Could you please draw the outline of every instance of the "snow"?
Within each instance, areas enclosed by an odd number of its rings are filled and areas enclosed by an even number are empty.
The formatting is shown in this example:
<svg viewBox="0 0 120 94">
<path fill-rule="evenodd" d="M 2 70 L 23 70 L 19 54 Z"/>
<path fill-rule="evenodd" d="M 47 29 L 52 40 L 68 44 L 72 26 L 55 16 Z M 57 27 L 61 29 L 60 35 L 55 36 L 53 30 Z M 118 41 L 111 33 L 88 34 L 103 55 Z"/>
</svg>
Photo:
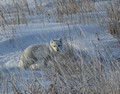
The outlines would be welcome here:
<svg viewBox="0 0 120 94">
<path fill-rule="evenodd" d="M 64 31 L 69 32 L 68 26 L 64 24 L 56 23 L 47 23 L 43 25 L 44 24 L 36 23 L 32 23 L 27 26 L 25 25 L 21 25 L 18 30 L 17 28 L 16 38 L 13 40 L 8 40 L 1 36 L 0 44 L 0 63 L 2 64 L 2 68 L 3 66 L 6 68 L 13 67 L 17 67 L 19 60 L 19 58 L 23 50 L 29 46 L 35 44 L 43 43 L 47 43 L 52 39 L 61 38 L 59 37 L 64 38 Z M 99 26 L 99 25 L 92 24 L 90 25 L 79 25 L 79 24 L 75 26 L 75 27 L 77 31 L 81 31 L 80 41 L 79 38 L 79 37 L 75 32 L 73 25 L 70 25 L 71 32 L 74 39 L 74 44 L 77 50 L 78 49 L 84 49 L 90 52 L 93 52 L 95 48 L 92 43 L 93 43 L 99 47 L 100 49 L 104 43 L 106 45 L 108 46 L 111 46 L 112 54 L 115 58 L 119 58 L 120 54 L 118 53 L 120 52 L 118 48 L 119 47 L 120 47 L 119 43 L 118 43 L 116 38 L 112 38 L 114 37 L 110 34 L 102 31 L 102 30 Z M 98 42 L 96 34 L 97 33 L 100 39 Z"/>
<path fill-rule="evenodd" d="M 31 45 L 36 44 L 43 43 L 47 43 L 52 39 L 61 38 L 59 37 L 64 38 L 64 32 L 65 30 L 67 34 L 69 31 L 68 27 L 66 24 L 54 23 L 47 23 L 43 24 L 39 23 L 35 22 L 37 23 L 32 23 L 27 26 L 25 25 L 21 25 L 17 30 L 16 36 L 15 40 L 11 40 L 11 43 L 10 40 L 3 38 L 5 37 L 0 36 L 0 58 L 1 70 L 6 69 L 10 72 L 13 73 L 15 72 L 16 74 L 16 68 L 19 69 L 18 66 L 20 56 L 24 49 Z M 120 45 L 119 43 L 118 43 L 116 38 L 115 38 L 110 34 L 102 31 L 102 30 L 99 25 L 92 24 L 90 25 L 82 25 L 77 24 L 76 26 L 72 25 L 69 26 L 71 30 L 71 33 L 74 39 L 74 47 L 78 50 L 82 50 L 91 53 L 91 55 L 95 55 L 96 54 L 95 49 L 96 51 L 95 45 L 99 47 L 102 53 L 104 53 L 104 51 L 102 45 L 104 44 L 109 47 L 110 47 L 112 53 L 111 54 L 115 59 L 119 58 L 120 54 L 120 49 L 119 51 Z M 79 37 L 75 32 L 75 30 L 80 31 L 81 31 L 81 36 Z M 46 83 L 50 81 L 46 81 L 45 83 L 43 83 L 44 81 L 40 80 L 43 85 L 47 84 L 46 86 L 46 88 L 48 84 Z M 96 34 L 97 32 L 100 39 L 98 42 Z M 26 76 L 26 79 L 30 77 Z M 6 74 L 6 73 L 4 70 L 3 72 Z M 39 73 L 43 73 L 41 72 L 39 71 Z M 68 36 L 67 36 L 68 38 L 70 37 Z M 36 71 L 35 74 L 37 74 Z M 40 75 L 39 78 L 41 78 Z M 33 79 L 32 76 L 31 79 Z M 20 69 L 23 70 L 25 69 Z M 93 44 L 94 43 L 94 46 Z"/>
<path fill-rule="evenodd" d="M 12 39 L 12 35 L 10 39 L 3 37 L 4 34 L 1 30 L 0 33 L 0 69 L 3 73 L 7 75 L 6 77 L 9 77 L 9 75 L 8 71 L 16 77 L 17 77 L 15 73 L 19 73 L 20 76 L 22 72 L 25 77 L 24 76 L 24 80 L 27 79 L 33 80 L 35 78 L 31 76 L 33 74 L 29 71 L 31 70 L 24 70 L 23 68 L 19 68 L 18 66 L 19 60 L 21 54 L 25 49 L 26 48 L 31 45 L 36 44 L 43 43 L 41 44 L 48 43 L 51 39 L 64 38 L 65 33 L 67 34 L 67 38 L 69 41 L 69 35 L 68 33 L 70 32 L 74 40 L 73 41 L 75 49 L 79 50 L 83 50 L 86 51 L 92 55 L 96 55 L 96 47 L 97 45 L 100 49 L 101 53 L 105 54 L 103 48 L 104 50 L 103 45 L 108 48 L 110 49 L 111 53 L 108 54 L 112 56 L 112 57 L 116 59 L 120 58 L 120 44 L 119 44 L 117 39 L 112 36 L 108 31 L 103 31 L 99 24 L 93 23 L 93 22 L 89 24 L 75 24 L 77 25 L 71 24 L 69 25 L 69 29 L 67 24 L 54 22 L 55 21 L 48 23 L 49 22 L 40 23 L 38 18 L 38 20 L 31 21 L 28 25 L 24 25 L 24 24 L 17 27 L 16 26 L 16 31 L 14 39 Z M 43 86 L 47 87 L 48 83 L 50 83 L 48 79 L 43 79 L 42 76 L 44 76 L 45 75 L 43 71 L 41 70 L 36 70 L 38 71 L 33 71 L 35 74 L 40 80 Z M 0 3 L 2 3 L 4 6 L 3 0 L 1 0 Z M 42 5 L 47 6 L 47 2 Z M 11 3 L 11 1 L 7 0 L 8 3 Z M 30 0 L 29 2 L 31 5 L 32 0 Z M 79 32 L 79 34 L 75 33 L 78 32 Z M 107 58 L 107 53 L 106 56 Z M 80 33 L 81 31 L 81 35 Z M 98 39 L 99 37 L 99 41 Z"/>
</svg>

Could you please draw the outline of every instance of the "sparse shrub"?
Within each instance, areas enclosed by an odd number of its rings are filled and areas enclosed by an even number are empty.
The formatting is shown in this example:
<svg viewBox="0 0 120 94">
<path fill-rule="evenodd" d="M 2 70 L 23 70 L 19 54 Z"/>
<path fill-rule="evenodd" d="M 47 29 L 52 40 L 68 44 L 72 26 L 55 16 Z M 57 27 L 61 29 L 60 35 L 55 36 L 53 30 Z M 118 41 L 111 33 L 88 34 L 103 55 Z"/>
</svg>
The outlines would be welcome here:
<svg viewBox="0 0 120 94">
<path fill-rule="evenodd" d="M 74 49 L 75 48 L 71 49 L 57 57 L 52 60 L 52 68 L 50 69 L 52 72 L 52 76 L 51 74 L 46 75 L 48 76 L 49 75 L 49 79 L 51 82 L 48 88 L 43 87 L 37 78 L 34 76 L 35 78 L 27 85 L 24 83 L 20 83 L 19 80 L 11 79 L 7 79 L 6 82 L 6 92 L 11 92 L 21 94 L 79 94 L 83 93 L 88 94 L 94 94 L 92 93 L 99 94 L 97 93 L 104 94 L 119 94 L 119 81 L 120 75 L 118 62 L 114 60 L 111 58 L 110 62 L 107 62 L 107 60 L 108 59 L 102 56 L 101 57 L 99 50 L 98 51 L 98 57 L 94 57 L 83 51 L 79 52 L 81 53 L 75 51 Z M 22 88 L 18 88 L 17 85 L 16 81 L 23 86 Z M 46 69 L 45 73 L 49 73 L 49 70 L 47 69 Z M 104 61 L 106 61 L 106 62 L 100 61 L 102 60 L 98 58 L 103 58 Z M 12 88 L 8 88 L 10 84 Z"/>
<path fill-rule="evenodd" d="M 118 39 L 119 42 L 120 34 L 120 2 L 116 0 L 111 0 L 113 1 L 107 0 L 108 1 L 104 3 L 103 1 L 104 11 L 106 12 L 107 16 L 108 17 L 104 16 L 106 17 L 103 17 L 103 19 L 101 23 L 101 25 L 107 27 L 108 31 L 115 37 Z M 101 21 L 101 18 L 97 17 L 100 19 L 97 21 Z"/>
<path fill-rule="evenodd" d="M 110 33 L 116 36 L 117 36 L 118 40 L 120 36 L 119 37 L 120 29 L 120 2 L 118 1 L 114 1 L 112 2 L 113 1 L 109 2 L 109 7 L 106 7 L 106 10 L 109 17 L 108 24 L 109 28 L 108 26 Z"/>
</svg>

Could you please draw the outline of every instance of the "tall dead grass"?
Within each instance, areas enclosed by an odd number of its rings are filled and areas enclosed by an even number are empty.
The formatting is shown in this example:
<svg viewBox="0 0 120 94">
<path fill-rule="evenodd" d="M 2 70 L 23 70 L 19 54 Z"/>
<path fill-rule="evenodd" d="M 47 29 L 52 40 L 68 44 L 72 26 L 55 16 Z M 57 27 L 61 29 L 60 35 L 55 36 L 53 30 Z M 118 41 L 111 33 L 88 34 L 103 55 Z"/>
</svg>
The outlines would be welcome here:
<svg viewBox="0 0 120 94">
<path fill-rule="evenodd" d="M 28 87 L 26 88 L 18 88 L 16 84 L 12 78 L 6 80 L 6 90 L 1 93 L 3 94 L 11 92 L 14 94 L 85 94 L 119 94 L 120 90 L 119 85 L 120 74 L 119 70 L 120 70 L 119 66 L 119 62 L 110 57 L 110 60 L 100 54 L 99 49 L 100 48 L 96 48 L 98 57 L 94 56 L 90 56 L 89 54 L 85 52 L 79 51 L 76 52 L 72 46 L 69 48 L 68 52 L 62 54 L 52 60 L 52 72 L 53 74 L 49 76 L 50 79 L 52 83 L 50 84 L 48 88 L 41 87 L 41 83 L 35 77 L 35 80 L 28 84 L 31 84 L 26 86 L 24 83 L 21 83 L 23 87 L 24 86 Z M 17 1 L 13 0 L 13 6 L 9 5 L 9 3 L 7 7 L 2 6 L 2 8 L 0 8 L 1 24 L 1 28 L 4 32 L 10 28 L 10 24 L 16 25 L 23 24 L 28 24 L 30 20 L 26 18 L 31 17 L 35 15 L 39 15 L 43 13 L 49 21 L 49 13 L 43 8 L 41 3 L 37 3 L 37 0 L 34 0 L 35 5 L 34 10 L 30 7 L 27 0 L 25 0 Z M 90 12 L 95 11 L 94 6 L 91 5 L 95 4 L 89 1 L 85 2 L 84 0 L 79 1 L 71 0 L 54 0 L 55 4 L 55 8 L 54 12 L 57 17 L 57 21 L 62 22 L 76 21 L 81 22 L 85 22 L 85 21 L 89 22 L 91 18 L 90 17 L 87 13 L 92 13 Z M 119 8 L 115 7 L 111 2 L 109 7 L 105 5 L 106 9 L 106 13 L 110 16 L 109 17 L 108 21 L 103 22 L 104 24 L 108 26 L 108 30 L 113 34 L 117 36 L 118 39 L 119 37 L 119 21 L 120 17 L 119 12 Z M 73 15 L 77 15 L 78 19 L 73 19 Z M 99 14 L 98 16 L 99 20 L 96 21 L 100 21 Z M 9 84 L 11 87 L 13 88 L 9 88 Z M 5 34 L 7 35 L 8 30 Z M 7 12 L 7 17 L 6 15 Z"/>
<path fill-rule="evenodd" d="M 97 10 L 96 6 L 96 2 L 93 0 L 86 0 L 88 1 L 82 0 L 76 0 L 78 1 L 70 0 L 53 0 L 53 2 L 48 0 L 48 2 L 52 3 L 53 6 L 49 5 L 44 6 L 44 2 L 41 0 L 33 0 L 33 2 L 32 6 L 30 5 L 28 0 L 11 0 L 12 3 L 10 4 L 6 2 L 6 5 L 1 5 L 0 9 L 0 13 L 1 21 L 0 19 L 1 29 L 5 34 L 7 38 L 10 38 L 9 32 L 13 33 L 14 36 L 15 32 L 16 32 L 15 27 L 20 25 L 21 24 L 26 24 L 26 25 L 30 22 L 37 19 L 34 19 L 34 16 L 38 15 L 40 19 L 40 22 L 44 23 L 43 17 L 47 19 L 48 22 L 52 21 L 50 20 L 56 18 L 54 21 L 58 22 L 67 23 L 71 23 L 71 22 L 75 24 L 78 23 L 85 23 L 89 24 L 90 22 L 101 23 L 99 24 L 103 27 L 107 27 L 108 31 L 119 40 L 120 35 L 119 37 L 120 28 L 119 30 L 120 23 L 119 18 L 120 20 L 120 5 L 119 1 L 115 0 L 110 1 L 110 0 L 105 1 L 101 3 L 100 4 L 99 9 L 103 9 L 102 12 Z M 49 12 L 47 8 L 44 7 L 48 6 L 50 7 L 53 13 Z M 103 11 L 106 12 L 107 17 L 101 14 Z M 98 3 L 99 5 L 99 2 L 97 2 Z M 13 35 L 12 37 L 14 37 Z"/>
<path fill-rule="evenodd" d="M 95 11 L 94 1 L 90 0 L 86 1 L 82 0 L 76 0 L 78 1 L 72 0 L 54 0 L 55 4 L 55 11 L 57 18 L 58 21 L 61 22 L 70 22 L 68 21 L 74 22 L 78 22 L 82 23 L 80 22 L 85 22 L 86 18 L 88 19 L 86 20 L 90 20 L 91 19 L 87 16 L 90 16 L 86 14 L 93 11 Z"/>
<path fill-rule="evenodd" d="M 44 21 L 42 20 L 41 16 L 47 15 L 47 10 L 44 9 L 41 5 L 42 5 L 42 1 L 40 0 L 39 1 L 33 0 L 33 2 L 31 6 L 28 2 L 28 0 L 11 0 L 10 3 L 6 3 L 8 2 L 5 0 L 4 2 L 7 4 L 3 5 L 1 3 L 0 10 L 0 20 L 1 18 L 0 22 L 1 30 L 3 34 L 4 36 L 5 34 L 5 37 L 9 39 L 14 38 L 15 33 L 16 31 L 16 27 L 20 25 L 20 24 L 24 24 L 26 25 L 33 20 L 34 20 L 34 16 L 39 16 L 41 19 L 37 19 L 40 20 L 42 22 Z M 46 16 L 47 18 L 49 17 L 47 16 Z"/>
<path fill-rule="evenodd" d="M 107 2 L 103 2 L 102 4 L 104 8 L 104 12 L 105 11 L 107 15 L 105 18 L 104 16 L 102 20 L 101 19 L 98 15 L 99 20 L 101 20 L 100 22 L 102 27 L 105 27 L 105 30 L 107 26 L 107 29 L 109 32 L 110 33 L 115 37 L 118 39 L 119 42 L 120 36 L 120 2 L 117 0 L 111 0 L 113 1 L 108 0 Z"/>
<path fill-rule="evenodd" d="M 11 76 L 10 78 L 6 79 L 6 86 L 5 84 L 6 89 L 5 90 L 2 94 L 46 94 L 119 94 L 120 90 L 119 86 L 120 74 L 120 70 L 119 72 L 120 67 L 119 66 L 119 62 L 115 60 L 111 57 L 108 57 L 111 59 L 109 60 L 99 52 L 99 47 L 97 51 L 97 56 L 93 56 L 89 55 L 90 54 L 86 52 L 81 50 L 80 51 L 76 51 L 73 47 L 70 47 L 70 48 L 56 57 L 52 59 L 51 64 L 51 69 L 45 69 L 46 74 L 47 72 L 47 76 L 49 79 L 49 81 L 51 81 L 48 87 L 48 88 L 42 86 L 42 84 L 36 76 L 34 76 L 33 80 L 23 83 L 25 82 L 19 82 L 19 80 Z M 49 70 L 53 71 L 52 72 L 52 74 L 49 74 Z M 20 86 L 22 87 L 18 87 L 18 85 Z M 1 89 L 4 88 L 3 86 Z"/>
</svg>

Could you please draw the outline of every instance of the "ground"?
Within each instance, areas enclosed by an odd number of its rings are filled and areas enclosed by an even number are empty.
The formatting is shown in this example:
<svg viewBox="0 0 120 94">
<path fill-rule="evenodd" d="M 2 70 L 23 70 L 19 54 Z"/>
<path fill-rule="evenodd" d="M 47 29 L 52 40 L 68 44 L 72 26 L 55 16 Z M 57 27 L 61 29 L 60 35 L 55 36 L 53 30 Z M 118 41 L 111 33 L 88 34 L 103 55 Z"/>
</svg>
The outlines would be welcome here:
<svg viewBox="0 0 120 94">
<path fill-rule="evenodd" d="M 8 70 L 12 75 L 13 73 L 14 77 L 19 78 L 19 75 L 21 75 L 21 79 L 22 81 L 24 77 L 24 81 L 29 80 L 30 81 L 35 78 L 32 76 L 31 78 L 31 70 L 24 70 L 23 68 L 19 68 L 18 65 L 20 57 L 20 56 L 25 49 L 26 48 L 31 45 L 36 44 L 43 43 L 41 44 L 48 43 L 52 39 L 62 38 L 64 39 L 66 37 L 70 45 L 69 37 L 69 33 L 70 33 L 73 39 L 73 44 L 75 49 L 78 50 L 82 50 L 87 52 L 91 55 L 95 56 L 97 51 L 96 52 L 96 48 L 97 46 L 100 50 L 101 54 L 103 54 L 105 59 L 112 56 L 115 60 L 116 59 L 120 58 L 120 44 L 117 39 L 110 34 L 107 29 L 103 31 L 102 27 L 97 23 L 90 22 L 89 24 L 85 24 L 83 23 L 79 24 L 79 23 L 74 24 L 70 23 L 68 27 L 68 24 L 56 22 L 50 22 L 40 23 L 39 20 L 35 20 L 34 22 L 31 22 L 27 25 L 23 24 L 18 26 L 16 26 L 16 33 L 14 37 L 11 33 L 9 39 L 6 38 L 5 35 L 6 34 L 1 31 L 0 32 L 0 70 L 4 73 L 6 78 L 10 76 L 9 75 Z M 43 70 L 36 70 L 38 71 L 33 71 L 33 72 L 40 80 L 43 86 L 47 87 L 50 82 L 47 78 L 45 79 L 44 80 L 45 72 L 44 74 Z M 109 48 L 109 50 L 107 49 L 108 54 L 107 52 L 106 54 L 105 51 L 104 46 L 105 48 Z M 23 75 L 21 74 L 19 73 L 23 73 Z"/>
</svg>

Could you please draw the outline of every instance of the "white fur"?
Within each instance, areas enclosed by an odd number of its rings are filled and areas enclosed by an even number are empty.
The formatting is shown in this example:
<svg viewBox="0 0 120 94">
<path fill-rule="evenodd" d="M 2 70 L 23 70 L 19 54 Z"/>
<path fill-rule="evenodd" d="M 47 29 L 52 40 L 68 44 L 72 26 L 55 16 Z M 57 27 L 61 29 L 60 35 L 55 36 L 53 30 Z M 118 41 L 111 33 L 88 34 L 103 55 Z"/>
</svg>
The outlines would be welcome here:
<svg viewBox="0 0 120 94">
<path fill-rule="evenodd" d="M 53 39 L 51 40 L 49 45 L 45 44 L 44 45 L 42 44 L 34 45 L 30 46 L 27 48 L 25 50 L 22 54 L 20 58 L 19 66 L 25 68 L 37 69 L 40 68 L 41 64 L 44 65 L 45 65 L 49 62 L 46 62 L 49 60 L 50 56 L 53 56 L 53 54 L 56 54 L 60 52 L 62 48 L 62 39 L 59 39 L 55 40 Z M 44 63 L 44 64 L 41 63 L 45 62 Z M 39 64 L 38 62 L 39 60 Z"/>
</svg>

